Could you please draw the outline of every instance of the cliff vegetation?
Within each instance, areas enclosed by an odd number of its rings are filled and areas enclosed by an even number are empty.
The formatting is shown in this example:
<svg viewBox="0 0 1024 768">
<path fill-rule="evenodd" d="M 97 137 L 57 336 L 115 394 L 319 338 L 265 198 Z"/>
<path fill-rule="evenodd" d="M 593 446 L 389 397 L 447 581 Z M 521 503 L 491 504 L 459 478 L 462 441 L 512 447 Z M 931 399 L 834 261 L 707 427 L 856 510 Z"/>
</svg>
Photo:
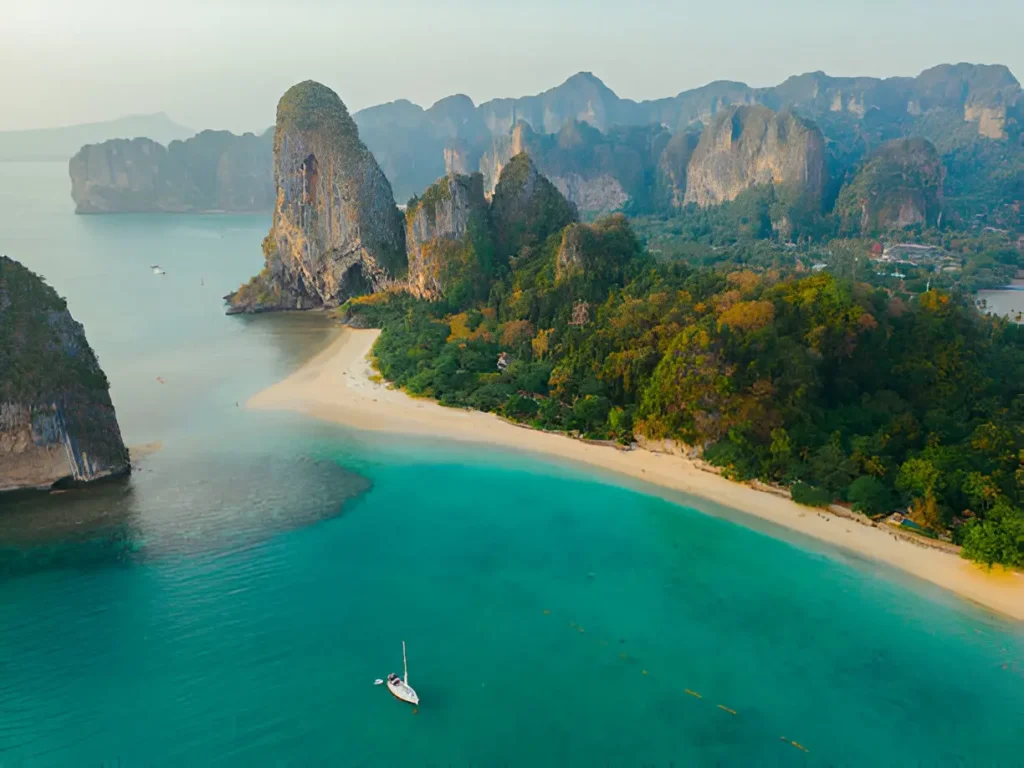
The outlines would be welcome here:
<svg viewBox="0 0 1024 768">
<path fill-rule="evenodd" d="M 73 320 L 63 299 L 41 278 L 6 256 L 0 258 L 0 491 L 22 488 L 45 488 L 66 480 L 89 481 L 129 471 L 129 462 L 109 395 L 107 379 L 86 339 L 82 326 Z"/>
</svg>

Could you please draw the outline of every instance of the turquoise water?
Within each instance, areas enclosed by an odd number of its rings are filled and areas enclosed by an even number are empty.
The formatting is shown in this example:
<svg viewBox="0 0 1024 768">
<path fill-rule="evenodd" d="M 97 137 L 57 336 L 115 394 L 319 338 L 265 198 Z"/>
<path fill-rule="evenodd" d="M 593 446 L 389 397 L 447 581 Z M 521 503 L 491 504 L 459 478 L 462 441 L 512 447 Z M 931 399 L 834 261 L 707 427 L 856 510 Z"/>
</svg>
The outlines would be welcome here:
<svg viewBox="0 0 1024 768">
<path fill-rule="evenodd" d="M 1024 631 L 960 600 L 881 568 L 696 500 L 651 494 L 550 461 L 445 443 L 358 433 L 284 414 L 256 414 L 235 406 L 323 346 L 335 331 L 320 316 L 226 318 L 217 299 L 258 268 L 266 217 L 72 217 L 61 165 L 0 163 L 0 249 L 45 275 L 68 299 L 107 371 L 127 442 L 162 442 L 129 481 L 52 496 L 0 500 L 0 766 L 384 765 L 490 766 L 877 765 L 1021 765 L 1024 761 Z M 411 681 L 424 702 L 416 711 L 395 701 L 372 680 L 401 669 L 401 640 L 408 641 Z M 168 276 L 151 276 L 149 264 L 161 263 Z"/>
</svg>

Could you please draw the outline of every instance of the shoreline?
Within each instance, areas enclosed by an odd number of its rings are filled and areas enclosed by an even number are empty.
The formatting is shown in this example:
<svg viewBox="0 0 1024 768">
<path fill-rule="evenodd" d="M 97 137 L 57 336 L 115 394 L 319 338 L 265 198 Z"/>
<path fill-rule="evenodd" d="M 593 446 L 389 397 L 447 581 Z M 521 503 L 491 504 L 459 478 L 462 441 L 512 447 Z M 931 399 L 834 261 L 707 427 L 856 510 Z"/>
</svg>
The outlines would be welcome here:
<svg viewBox="0 0 1024 768">
<path fill-rule="evenodd" d="M 681 492 L 767 521 L 913 575 L 1012 619 L 1024 621 L 1024 574 L 996 567 L 990 571 L 963 559 L 951 552 L 931 547 L 891 531 L 828 512 L 805 507 L 779 495 L 729 480 L 700 468 L 694 461 L 677 455 L 639 448 L 630 451 L 513 424 L 494 414 L 444 407 L 429 399 L 417 399 L 372 378 L 377 375 L 367 357 L 380 331 L 343 328 L 336 339 L 292 374 L 248 399 L 247 409 L 292 411 L 363 430 L 445 438 L 462 442 L 479 443 L 553 456 L 575 463 L 588 465 L 673 491 Z"/>
</svg>

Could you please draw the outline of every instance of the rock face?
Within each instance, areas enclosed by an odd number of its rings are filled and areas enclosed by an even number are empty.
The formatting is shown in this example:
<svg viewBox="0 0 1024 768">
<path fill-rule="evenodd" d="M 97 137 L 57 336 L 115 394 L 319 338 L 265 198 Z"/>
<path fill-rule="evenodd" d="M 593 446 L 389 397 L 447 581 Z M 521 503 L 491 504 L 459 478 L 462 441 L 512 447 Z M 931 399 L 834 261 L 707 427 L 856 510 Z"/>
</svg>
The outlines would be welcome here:
<svg viewBox="0 0 1024 768">
<path fill-rule="evenodd" d="M 419 194 L 445 172 L 468 173 L 478 165 L 480 156 L 489 143 L 490 134 L 471 99 L 463 94 L 443 98 L 427 110 L 404 99 L 362 110 L 353 116 L 365 141 L 391 183 L 397 200 L 403 201 Z M 447 166 L 449 149 L 455 149 L 452 166 Z"/>
<path fill-rule="evenodd" d="M 735 199 L 741 192 L 758 186 L 771 185 L 796 191 L 801 195 L 820 201 L 826 178 L 826 157 L 823 137 L 818 128 L 787 111 L 777 114 L 766 107 L 733 107 L 719 115 L 703 133 L 688 166 L 685 202 L 708 206 Z"/>
<path fill-rule="evenodd" d="M 446 146 L 444 150 L 445 169 L 446 175 L 468 175 L 470 172 L 470 163 L 465 145 L 461 142 L 457 141 L 453 141 Z"/>
<path fill-rule="evenodd" d="M 656 126 L 640 127 L 617 127 L 603 133 L 586 122 L 570 121 L 554 134 L 549 135 L 536 132 L 525 122 L 517 123 L 508 142 L 492 141 L 492 151 L 484 154 L 481 160 L 481 171 L 492 186 L 484 188 L 492 191 L 503 166 L 511 157 L 523 152 L 528 153 L 537 167 L 582 214 L 588 216 L 601 216 L 620 210 L 632 203 L 642 205 L 651 194 L 651 179 L 657 158 L 670 140 L 668 132 Z"/>
<path fill-rule="evenodd" d="M 563 280 L 583 271 L 586 242 L 591 234 L 589 226 L 585 224 L 573 223 L 564 228 L 560 245 L 556 255 L 556 279 Z"/>
<path fill-rule="evenodd" d="M 623 186 L 622 182 L 609 173 L 587 174 L 570 172 L 553 178 L 552 181 L 565 198 L 573 203 L 584 215 L 605 215 L 620 210 L 630 202 L 631 197 Z"/>
<path fill-rule="evenodd" d="M 105 377 L 87 341 L 82 326 L 73 320 L 63 300 L 42 279 L 11 259 L 0 256 L 0 491 L 28 488 L 47 488 L 62 482 L 86 482 L 130 472 L 129 455 L 123 443 Z"/>
<path fill-rule="evenodd" d="M 1020 130 L 1024 102 L 1020 85 L 1005 66 L 960 64 L 934 67 L 915 77 L 832 77 L 820 71 L 797 75 L 773 87 L 754 88 L 739 82 L 719 81 L 666 98 L 639 102 L 619 97 L 590 72 L 578 73 L 562 84 L 534 96 L 497 99 L 475 106 L 465 97 L 448 97 L 426 111 L 406 101 L 370 108 L 354 115 L 370 144 L 396 189 L 419 191 L 443 172 L 446 141 L 459 140 L 465 165 L 449 169 L 459 171 L 479 167 L 485 178 L 485 192 L 494 188 L 502 165 L 521 150 L 530 150 L 539 169 L 556 183 L 560 174 L 549 167 L 535 147 L 513 148 L 510 136 L 516 126 L 523 123 L 540 135 L 554 135 L 573 123 L 582 123 L 607 134 L 620 127 L 658 126 L 678 135 L 696 122 L 710 124 L 717 116 L 738 106 L 762 105 L 776 111 L 787 109 L 818 124 L 840 155 L 850 155 L 853 163 L 863 154 L 856 137 L 865 137 L 872 146 L 896 136 L 923 136 L 947 152 L 947 145 L 979 138 L 986 140 L 1015 139 Z"/>
<path fill-rule="evenodd" d="M 688 166 L 700 139 L 700 131 L 680 131 L 672 137 L 659 157 L 656 175 L 656 193 L 658 208 L 677 209 L 683 207 L 686 195 Z"/>
<path fill-rule="evenodd" d="M 834 183 L 827 185 L 824 197 L 830 205 L 845 173 L 862 162 L 865 151 L 895 137 L 921 136 L 935 144 L 950 171 L 950 198 L 962 196 L 965 207 L 978 206 L 976 190 L 1003 183 L 1006 152 L 1018 163 L 1024 158 L 1024 97 L 1019 83 L 1005 66 L 958 64 L 933 67 L 912 78 L 832 77 L 820 71 L 796 75 L 773 87 L 756 89 L 739 82 L 719 81 L 666 98 L 640 102 L 619 97 L 591 73 L 580 73 L 541 94 L 513 99 L 496 99 L 476 106 L 466 95 L 447 96 L 426 110 L 404 99 L 358 111 L 353 118 L 400 202 L 419 194 L 444 173 L 468 174 L 478 169 L 483 175 L 485 195 L 492 194 L 504 165 L 515 155 L 528 150 L 540 170 L 586 215 L 599 215 L 618 209 L 649 214 L 675 208 L 686 199 L 689 141 L 695 126 L 716 126 L 718 120 L 742 107 L 759 106 L 813 120 L 827 138 Z M 241 160 L 221 161 L 220 151 L 198 151 L 183 160 L 173 141 L 163 157 L 156 145 L 124 141 L 85 150 L 72 168 L 75 201 L 82 212 L 137 210 L 182 211 L 273 209 L 275 202 L 269 137 L 263 137 L 265 162 L 258 175 L 254 158 L 250 191 L 244 176 L 225 182 L 223 173 L 236 172 Z M 705 188 L 700 194 L 711 200 L 718 196 Z M 669 133 L 678 142 L 666 150 Z M 719 186 L 741 184 L 734 177 Z"/>
<path fill-rule="evenodd" d="M 1007 139 L 1007 134 L 1005 128 L 1007 120 L 1007 111 L 1005 105 L 987 106 L 976 104 L 966 104 L 964 108 L 964 120 L 968 122 L 978 122 L 978 135 L 985 138 L 994 139 Z"/>
<path fill-rule="evenodd" d="M 624 268 L 629 261 L 639 255 L 639 245 L 629 226 L 628 221 L 623 214 L 614 214 L 598 220 L 593 224 L 571 223 L 563 229 L 560 246 L 556 254 L 555 272 L 557 282 L 573 281 L 578 285 L 605 286 L 621 282 Z"/>
<path fill-rule="evenodd" d="M 453 281 L 467 273 L 475 273 L 486 268 L 486 264 L 479 263 L 477 248 L 471 237 L 471 227 L 475 225 L 480 234 L 486 232 L 488 225 L 488 211 L 484 193 L 482 176 L 478 173 L 471 176 L 453 174 L 439 180 L 427 190 L 421 198 L 414 199 L 406 210 L 406 241 L 408 261 L 408 290 L 419 298 L 438 299 L 451 290 Z M 476 274 L 466 274 L 471 280 Z"/>
<path fill-rule="evenodd" d="M 567 122 L 585 122 L 602 131 L 612 125 L 623 123 L 621 101 L 599 78 L 588 72 L 581 72 L 572 76 L 562 84 L 537 95 L 514 99 L 495 99 L 479 106 L 479 110 L 488 129 L 495 134 L 507 133 L 518 122 L 525 121 L 538 132 L 557 133 Z"/>
<path fill-rule="evenodd" d="M 844 232 L 870 234 L 917 225 L 930 226 L 937 224 L 942 213 L 944 169 L 934 145 L 922 139 L 901 139 L 888 142 L 871 155 L 851 182 L 843 188 L 837 201 L 836 208 Z"/>
<path fill-rule="evenodd" d="M 402 216 L 395 205 L 390 184 L 367 147 L 359 139 L 358 129 L 338 96 L 330 89 L 310 80 L 291 87 L 279 101 L 273 149 L 276 198 L 272 229 L 264 242 L 265 269 L 227 299 L 230 313 L 336 306 L 352 296 L 379 291 L 405 275 L 407 264 Z"/>
<path fill-rule="evenodd" d="M 167 147 L 146 138 L 120 139 L 84 146 L 70 161 L 69 170 L 77 213 L 252 211 L 264 211 L 273 208 L 274 192 L 271 171 L 271 138 L 269 133 L 259 137 L 252 134 L 237 136 L 225 131 L 205 131 L 185 141 L 174 141 Z"/>
<path fill-rule="evenodd" d="M 549 233 L 560 230 L 577 219 L 577 212 L 552 183 L 538 172 L 528 154 L 520 153 L 513 157 L 503 168 L 492 199 L 491 218 L 494 231 L 496 252 L 499 258 L 506 259 L 518 254 L 522 249 L 534 247 Z"/>
</svg>

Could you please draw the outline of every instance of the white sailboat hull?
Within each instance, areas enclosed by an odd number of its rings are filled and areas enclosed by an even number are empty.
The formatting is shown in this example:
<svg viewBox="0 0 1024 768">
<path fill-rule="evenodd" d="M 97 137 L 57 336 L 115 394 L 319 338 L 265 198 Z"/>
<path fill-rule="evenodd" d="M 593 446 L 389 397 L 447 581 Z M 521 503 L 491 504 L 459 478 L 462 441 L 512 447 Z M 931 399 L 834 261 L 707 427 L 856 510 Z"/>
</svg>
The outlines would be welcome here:
<svg viewBox="0 0 1024 768">
<path fill-rule="evenodd" d="M 394 696 L 400 700 L 411 704 L 418 705 L 419 699 L 415 690 L 401 679 L 396 679 L 387 681 L 387 686 L 389 690 Z"/>
</svg>

